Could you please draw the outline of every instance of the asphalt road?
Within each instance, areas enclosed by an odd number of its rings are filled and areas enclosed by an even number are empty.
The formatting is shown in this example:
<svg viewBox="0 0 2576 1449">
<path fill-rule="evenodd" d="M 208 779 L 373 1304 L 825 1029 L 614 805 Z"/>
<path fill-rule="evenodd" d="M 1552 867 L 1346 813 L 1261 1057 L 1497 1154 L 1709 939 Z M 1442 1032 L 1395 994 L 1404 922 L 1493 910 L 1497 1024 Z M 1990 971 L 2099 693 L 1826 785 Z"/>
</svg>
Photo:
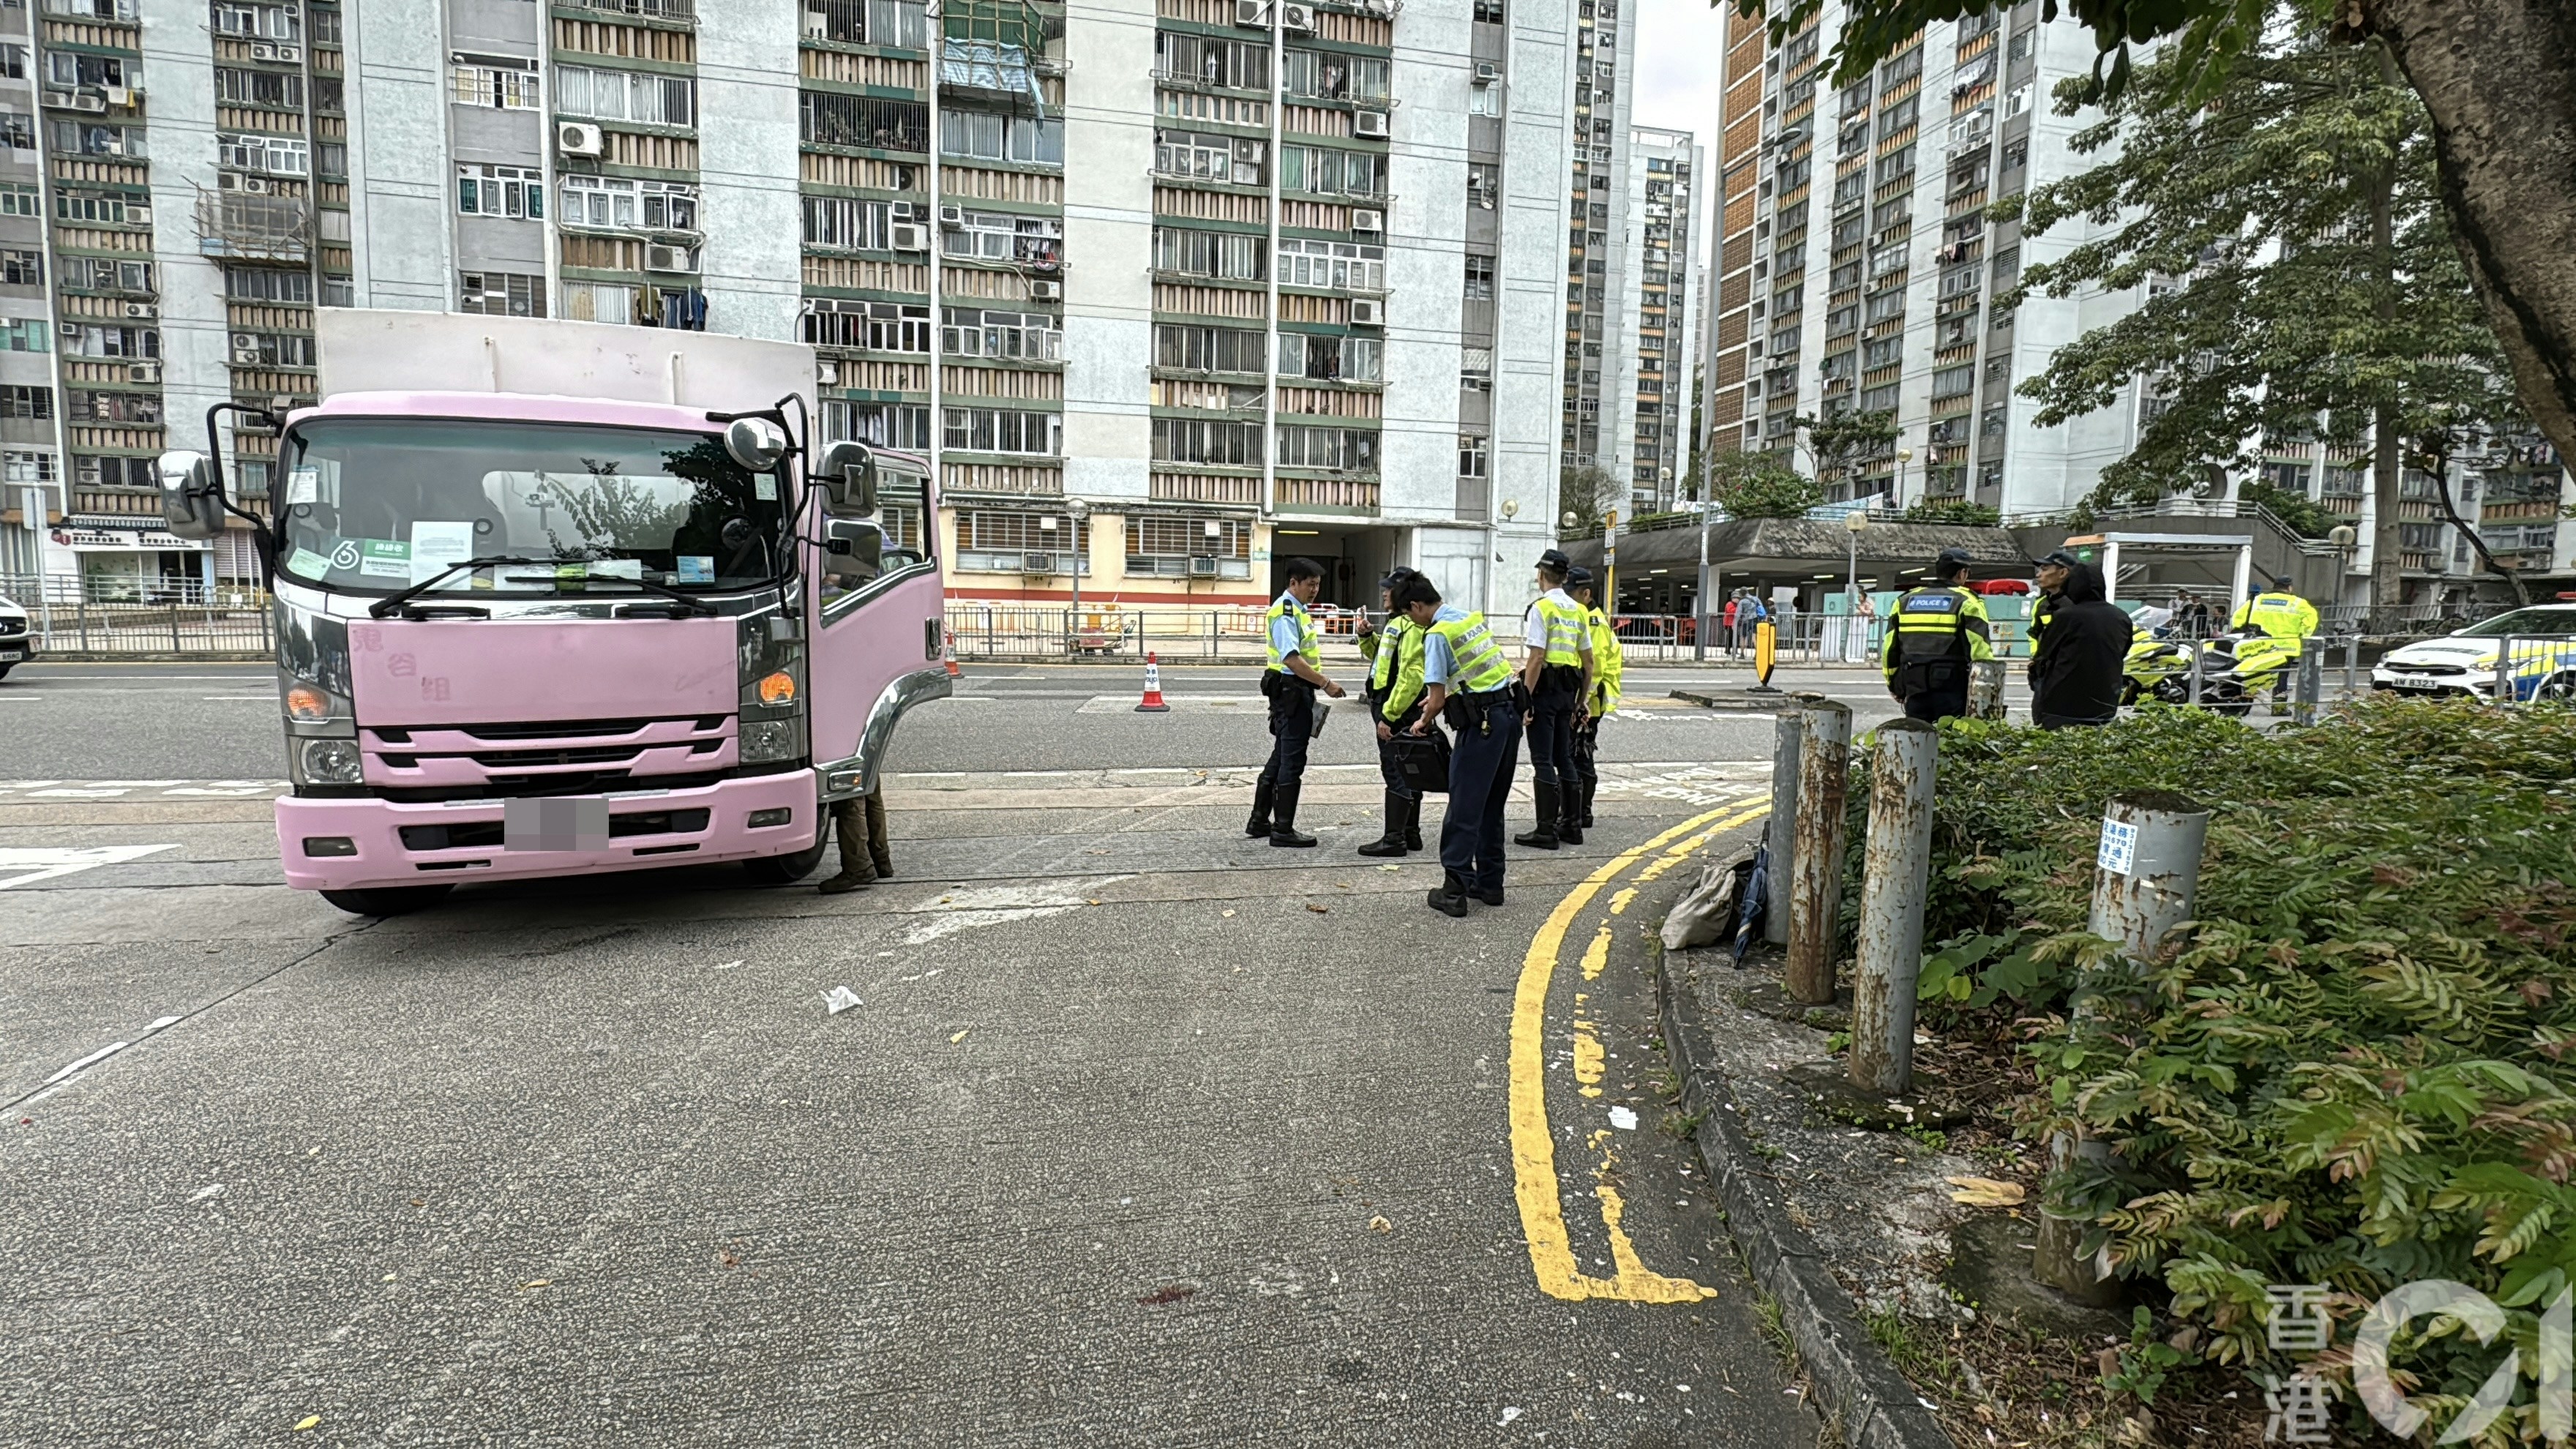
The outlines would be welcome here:
<svg viewBox="0 0 2576 1449">
<path fill-rule="evenodd" d="M 1644 936 L 1703 852 L 1757 829 L 1768 768 L 1746 722 L 1658 709 L 1613 724 L 1599 826 L 1579 851 L 1515 853 L 1507 904 L 1453 923 L 1420 904 L 1436 873 L 1417 856 L 1392 871 L 1349 851 L 1376 833 L 1376 785 L 1352 730 L 1327 736 L 1304 821 L 1326 844 L 1283 852 L 1239 834 L 1260 725 L 1214 703 L 1154 718 L 1094 705 L 1093 672 L 976 670 L 964 700 L 909 724 L 889 796 L 901 880 L 831 899 L 703 867 L 466 892 L 418 916 L 363 923 L 278 883 L 269 815 L 276 733 L 265 670 L 58 665 L 20 671 L 0 691 L 0 1136 L 2 1444 L 1799 1445 L 1819 1434 L 1768 1345 L 1687 1149 L 1663 1131 Z M 1242 675 L 1172 671 L 1173 694 L 1239 697 Z"/>
</svg>

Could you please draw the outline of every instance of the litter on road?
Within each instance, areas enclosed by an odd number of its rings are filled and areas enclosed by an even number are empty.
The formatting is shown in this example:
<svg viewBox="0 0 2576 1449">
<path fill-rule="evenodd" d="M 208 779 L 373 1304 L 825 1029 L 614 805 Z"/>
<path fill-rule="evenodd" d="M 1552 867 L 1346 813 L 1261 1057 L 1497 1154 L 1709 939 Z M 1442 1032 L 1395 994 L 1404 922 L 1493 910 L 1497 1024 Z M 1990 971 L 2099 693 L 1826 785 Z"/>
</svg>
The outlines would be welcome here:
<svg viewBox="0 0 2576 1449">
<path fill-rule="evenodd" d="M 849 987 L 844 985 L 835 987 L 823 994 L 827 1009 L 827 1015 L 835 1015 L 845 1010 L 863 1005 L 863 1001 L 853 993 Z"/>
</svg>

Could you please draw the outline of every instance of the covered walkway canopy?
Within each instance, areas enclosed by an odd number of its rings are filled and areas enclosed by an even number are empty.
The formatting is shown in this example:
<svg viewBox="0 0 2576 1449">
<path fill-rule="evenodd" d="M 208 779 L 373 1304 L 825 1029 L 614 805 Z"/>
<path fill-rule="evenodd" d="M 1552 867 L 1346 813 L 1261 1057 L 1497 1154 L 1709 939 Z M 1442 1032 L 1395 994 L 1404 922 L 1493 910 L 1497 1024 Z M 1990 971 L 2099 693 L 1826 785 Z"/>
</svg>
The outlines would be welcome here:
<svg viewBox="0 0 2576 1449">
<path fill-rule="evenodd" d="M 2012 534 L 2002 528 L 1873 520 L 1855 533 L 1840 519 L 1811 517 L 1724 520 L 1708 526 L 1706 598 L 1720 601 L 1737 587 L 1752 587 L 1768 599 L 1783 587 L 1795 588 L 1800 609 L 1816 610 L 1825 594 L 1845 592 L 1855 553 L 1862 589 L 1882 592 L 1911 586 L 1927 575 L 1938 553 L 1956 547 L 1970 555 L 1972 579 L 2030 578 L 2032 564 Z M 1701 593 L 1701 530 L 1686 518 L 1670 526 L 1619 535 L 1617 565 L 1618 612 L 1692 615 Z M 1604 548 L 1597 538 L 1562 545 L 1573 561 L 1599 573 Z"/>
</svg>

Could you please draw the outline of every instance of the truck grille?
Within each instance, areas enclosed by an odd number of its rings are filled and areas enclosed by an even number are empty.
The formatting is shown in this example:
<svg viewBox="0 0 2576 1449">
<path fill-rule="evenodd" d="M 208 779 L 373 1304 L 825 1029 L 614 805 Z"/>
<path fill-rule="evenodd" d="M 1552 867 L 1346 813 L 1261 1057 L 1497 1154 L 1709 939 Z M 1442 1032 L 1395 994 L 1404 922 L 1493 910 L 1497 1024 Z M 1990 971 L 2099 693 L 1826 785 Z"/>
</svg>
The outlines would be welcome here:
<svg viewBox="0 0 2576 1449">
<path fill-rule="evenodd" d="M 727 715 L 672 718 L 478 724 L 451 727 L 369 728 L 360 730 L 366 782 L 391 798 L 422 800 L 599 793 L 635 787 L 671 787 L 688 780 L 724 778 L 738 762 L 735 721 Z"/>
</svg>

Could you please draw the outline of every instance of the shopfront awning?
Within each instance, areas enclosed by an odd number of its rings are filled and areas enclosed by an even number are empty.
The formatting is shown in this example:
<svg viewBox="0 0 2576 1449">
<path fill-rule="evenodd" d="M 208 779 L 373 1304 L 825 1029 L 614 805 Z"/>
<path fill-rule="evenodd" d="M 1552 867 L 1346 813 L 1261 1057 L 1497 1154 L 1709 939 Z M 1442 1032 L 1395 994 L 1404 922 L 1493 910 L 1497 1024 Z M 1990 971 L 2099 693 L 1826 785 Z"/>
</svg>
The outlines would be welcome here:
<svg viewBox="0 0 2576 1449">
<path fill-rule="evenodd" d="M 50 541 L 55 546 L 75 552 L 119 552 L 206 551 L 211 545 L 206 541 L 184 539 L 158 528 L 133 531 L 85 528 L 57 528 L 50 531 Z"/>
</svg>

